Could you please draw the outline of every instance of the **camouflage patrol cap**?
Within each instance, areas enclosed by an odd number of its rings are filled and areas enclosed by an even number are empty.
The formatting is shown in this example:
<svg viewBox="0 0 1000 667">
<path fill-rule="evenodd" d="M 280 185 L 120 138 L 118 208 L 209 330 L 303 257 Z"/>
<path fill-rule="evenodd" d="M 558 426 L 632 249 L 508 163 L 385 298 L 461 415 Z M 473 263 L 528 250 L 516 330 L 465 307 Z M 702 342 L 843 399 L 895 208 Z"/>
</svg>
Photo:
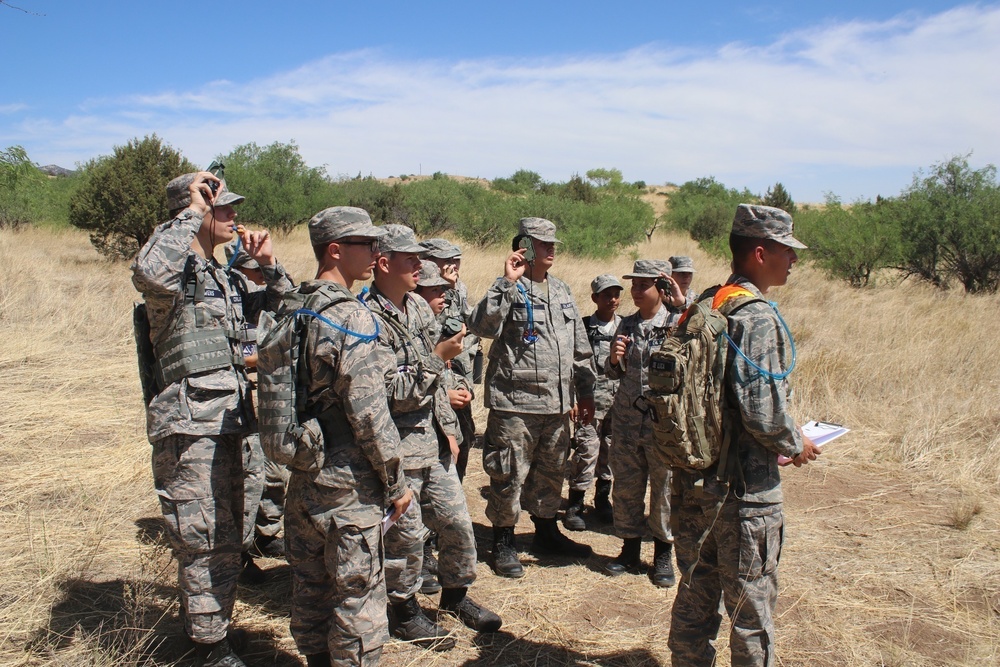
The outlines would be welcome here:
<svg viewBox="0 0 1000 667">
<path fill-rule="evenodd" d="M 526 235 L 543 242 L 550 243 L 561 243 L 561 241 L 555 237 L 556 225 L 547 219 L 535 217 L 527 217 L 519 220 L 519 235 Z"/>
<path fill-rule="evenodd" d="M 237 241 L 232 242 L 224 245 L 224 250 L 227 261 L 231 261 L 231 266 L 235 268 L 242 268 L 252 270 L 260 270 L 259 264 L 241 247 L 237 250 Z M 236 256 L 235 260 L 233 259 L 234 253 Z"/>
<path fill-rule="evenodd" d="M 661 260 L 638 260 L 634 262 L 632 273 L 622 276 L 627 279 L 642 278 L 659 278 L 661 273 L 667 276 L 672 276 L 672 268 L 669 261 Z"/>
<path fill-rule="evenodd" d="M 793 237 L 793 222 L 791 216 L 782 209 L 762 205 L 740 204 L 737 208 L 731 232 L 733 235 L 753 238 L 770 239 L 788 247 L 803 249 L 808 247 Z"/>
<path fill-rule="evenodd" d="M 623 288 L 623 286 L 617 278 L 610 274 L 603 274 L 596 277 L 591 283 L 592 294 L 598 294 L 606 289 L 614 287 Z"/>
<path fill-rule="evenodd" d="M 691 273 L 696 273 L 692 258 L 687 256 L 673 256 L 668 259 L 674 272 Z"/>
<path fill-rule="evenodd" d="M 187 208 L 191 202 L 189 187 L 198 176 L 198 172 L 191 172 L 180 176 L 170 181 L 167 185 L 167 205 L 168 211 Z M 245 197 L 229 191 L 223 179 L 212 206 L 234 205 L 243 202 Z"/>
<path fill-rule="evenodd" d="M 420 242 L 420 245 L 424 247 L 427 252 L 427 256 L 436 259 L 456 259 L 461 257 L 462 253 L 461 249 L 456 245 L 442 238 L 432 238 Z"/>
<path fill-rule="evenodd" d="M 427 250 L 421 245 L 416 242 L 415 234 L 413 230 L 407 226 L 395 224 L 391 224 L 380 227 L 386 234 L 380 238 L 379 249 L 382 253 L 396 252 L 405 253 L 416 253 L 422 256 L 426 256 Z"/>
<path fill-rule="evenodd" d="M 432 260 L 422 260 L 419 278 L 417 282 L 418 286 L 427 288 L 441 286 L 451 286 L 451 284 L 442 277 L 439 267 Z"/>
<path fill-rule="evenodd" d="M 310 241 L 313 246 L 329 243 L 345 237 L 354 236 L 365 238 L 380 238 L 386 234 L 382 229 L 373 225 L 369 214 L 363 209 L 355 207 L 339 206 L 325 209 L 312 217 L 308 224 Z"/>
</svg>

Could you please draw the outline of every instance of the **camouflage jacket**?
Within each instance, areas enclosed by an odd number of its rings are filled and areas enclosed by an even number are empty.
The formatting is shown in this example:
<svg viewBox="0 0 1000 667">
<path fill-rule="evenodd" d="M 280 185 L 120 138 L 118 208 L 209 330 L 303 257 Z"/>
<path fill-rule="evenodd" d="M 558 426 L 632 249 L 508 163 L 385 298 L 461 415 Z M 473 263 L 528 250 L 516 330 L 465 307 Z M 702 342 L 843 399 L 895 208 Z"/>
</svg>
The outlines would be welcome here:
<svg viewBox="0 0 1000 667">
<path fill-rule="evenodd" d="M 306 393 L 305 414 L 326 416 L 320 422 L 347 422 L 349 429 L 340 429 L 335 438 L 327 438 L 324 467 L 314 479 L 318 484 L 338 488 L 353 488 L 359 483 L 381 483 L 385 489 L 387 505 L 402 496 L 406 488 L 402 464 L 399 434 L 392 420 L 385 391 L 385 376 L 395 369 L 393 357 L 374 340 L 365 340 L 336 329 L 317 318 L 308 318 L 301 361 Z M 376 331 L 376 319 L 345 287 L 334 282 L 317 280 L 304 283 L 299 289 L 304 294 L 322 288 L 342 290 L 352 298 L 321 311 L 324 317 L 350 331 L 369 336 Z"/>
<path fill-rule="evenodd" d="M 595 365 L 597 373 L 594 393 L 595 407 L 594 419 L 604 419 L 611 407 L 620 382 L 607 376 L 606 364 L 610 351 L 611 344 L 614 339 L 614 333 L 622 320 L 621 316 L 614 314 L 612 322 L 603 323 L 598 319 L 596 313 L 584 318 L 584 326 L 593 352 Z M 601 328 L 611 331 L 608 335 L 602 333 Z"/>
<path fill-rule="evenodd" d="M 451 370 L 454 376 L 455 386 L 462 387 L 474 394 L 473 369 L 473 361 L 480 344 L 480 338 L 474 334 L 468 332 L 463 341 L 463 351 L 451 361 Z M 447 290 L 445 294 L 445 309 L 437 317 L 438 322 L 443 324 L 447 317 L 456 317 L 468 325 L 472 310 L 467 301 L 467 288 L 459 279 L 455 288 Z"/>
<path fill-rule="evenodd" d="M 175 218 L 158 226 L 131 265 L 133 286 L 143 295 L 147 310 L 154 350 L 182 334 L 215 329 L 229 339 L 231 358 L 229 367 L 194 373 L 167 383 L 147 407 L 147 433 L 151 442 L 172 434 L 209 435 L 229 433 L 246 433 L 256 430 L 256 422 L 245 369 L 242 365 L 242 346 L 238 336 L 256 321 L 262 309 L 274 310 L 285 291 L 293 286 L 280 264 L 262 269 L 268 287 L 261 292 L 237 271 L 227 271 L 213 259 L 205 260 L 190 247 L 204 219 L 187 208 Z M 162 352 L 158 352 L 159 361 L 164 362 Z"/>
<path fill-rule="evenodd" d="M 409 293 L 405 295 L 403 313 L 373 285 L 362 298 L 369 307 L 382 321 L 377 344 L 394 354 L 395 364 L 386 375 L 385 380 L 391 414 L 400 434 L 404 459 L 404 469 L 411 470 L 427 467 L 440 460 L 442 444 L 438 436 L 438 432 L 458 438 L 459 430 L 456 417 L 448 399 L 444 377 L 446 369 L 445 362 L 433 352 L 440 330 L 427 302 Z"/>
<path fill-rule="evenodd" d="M 725 383 L 727 404 L 732 407 L 731 417 L 735 422 L 735 443 L 739 470 L 730 491 L 741 499 L 741 515 L 769 512 L 767 506 L 783 502 L 777 456 L 781 454 L 790 457 L 798 456 L 803 447 L 800 431 L 788 410 L 791 388 L 787 378 L 778 380 L 764 376 L 730 347 L 728 353 Z M 767 303 L 756 302 L 739 309 L 729 317 L 729 334 L 735 344 L 756 365 L 772 373 L 779 374 L 785 371 L 791 361 L 788 337 L 773 308 Z M 741 275 L 731 275 L 726 284 L 738 284 L 764 299 L 758 288 Z"/>
<path fill-rule="evenodd" d="M 566 414 L 579 398 L 593 398 L 596 378 L 592 351 L 575 302 L 568 286 L 550 274 L 543 283 L 535 283 L 523 275 L 516 283 L 502 277 L 497 279 L 473 311 L 469 321 L 471 331 L 484 338 L 493 339 L 485 379 L 485 404 L 490 409 L 531 414 Z M 532 321 L 538 338 L 531 342 L 524 337 Z"/>
<path fill-rule="evenodd" d="M 605 365 L 608 378 L 621 380 L 614 399 L 612 411 L 615 432 L 623 436 L 627 434 L 637 437 L 653 433 L 649 414 L 642 412 L 635 406 L 635 402 L 648 387 L 648 372 L 651 353 L 660 347 L 667 334 L 667 325 L 670 315 L 666 306 L 661 304 L 660 308 L 650 320 L 644 321 L 638 312 L 622 318 L 614 337 L 623 336 L 631 337 L 631 343 L 627 346 L 625 355 L 615 364 L 611 364 L 609 357 Z"/>
</svg>

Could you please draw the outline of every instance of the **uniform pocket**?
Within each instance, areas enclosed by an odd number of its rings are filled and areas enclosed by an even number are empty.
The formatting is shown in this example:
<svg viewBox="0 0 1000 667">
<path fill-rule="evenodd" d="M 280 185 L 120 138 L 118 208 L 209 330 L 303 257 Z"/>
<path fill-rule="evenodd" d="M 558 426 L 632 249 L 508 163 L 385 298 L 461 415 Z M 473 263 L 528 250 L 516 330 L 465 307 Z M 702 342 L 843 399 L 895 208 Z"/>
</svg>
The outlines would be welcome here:
<svg viewBox="0 0 1000 667">
<path fill-rule="evenodd" d="M 780 557 L 781 547 L 783 539 L 783 515 L 779 513 L 765 516 L 747 517 L 740 520 L 739 573 L 742 579 L 751 580 L 770 575 L 776 571 Z"/>
<path fill-rule="evenodd" d="M 338 530 L 337 549 L 333 556 L 334 562 L 330 571 L 335 573 L 335 588 L 341 597 L 357 598 L 364 596 L 375 584 L 382 568 L 381 551 L 381 530 L 379 526 L 363 529 L 356 526 L 346 526 Z"/>
<path fill-rule="evenodd" d="M 221 418 L 226 411 L 235 411 L 238 406 L 239 385 L 236 375 L 231 372 L 213 372 L 200 375 L 192 375 L 185 379 L 185 401 L 189 412 L 193 421 L 210 421 Z"/>
</svg>

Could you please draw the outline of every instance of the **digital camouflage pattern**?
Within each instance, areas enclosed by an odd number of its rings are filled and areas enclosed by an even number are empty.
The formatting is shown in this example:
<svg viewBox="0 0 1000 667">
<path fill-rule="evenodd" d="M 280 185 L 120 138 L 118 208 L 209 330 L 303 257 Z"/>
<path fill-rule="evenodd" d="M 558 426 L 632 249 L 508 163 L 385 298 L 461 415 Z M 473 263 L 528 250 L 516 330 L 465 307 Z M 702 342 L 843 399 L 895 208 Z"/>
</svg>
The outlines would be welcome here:
<svg viewBox="0 0 1000 667">
<path fill-rule="evenodd" d="M 384 322 L 378 343 L 396 356 L 396 371 L 387 382 L 393 418 L 399 428 L 406 457 L 404 464 L 409 484 L 414 493 L 414 501 L 408 511 L 386 534 L 386 578 L 390 598 L 402 601 L 416 594 L 422 584 L 423 545 L 428 535 L 427 526 L 439 534 L 439 577 L 443 586 L 469 587 L 475 579 L 476 549 L 471 520 L 466 505 L 465 496 L 451 460 L 450 450 L 446 453 L 434 425 L 435 420 L 444 434 L 459 437 L 456 418 L 447 397 L 445 379 L 445 363 L 432 351 L 440 335 L 439 326 L 426 302 L 408 293 L 404 298 L 405 316 L 381 293 L 376 284 L 366 297 L 366 301 Z"/>
<path fill-rule="evenodd" d="M 189 209 L 157 227 L 131 265 L 133 285 L 144 297 L 152 342 L 160 363 L 166 365 L 160 345 L 194 331 L 207 331 L 227 342 L 225 348 L 215 352 L 211 369 L 173 379 L 154 396 L 147 407 L 147 434 L 153 447 L 154 480 L 173 549 L 179 563 L 178 581 L 186 616 L 186 630 L 191 638 L 208 644 L 226 636 L 233 604 L 236 580 L 241 570 L 240 553 L 248 524 L 243 518 L 251 503 L 256 482 L 252 481 L 250 494 L 244 494 L 245 466 L 252 467 L 252 453 L 241 438 L 257 428 L 243 358 L 240 335 L 265 307 L 273 307 L 291 283 L 280 264 L 264 268 L 267 290 L 256 290 L 241 273 L 225 271 L 214 259 L 205 260 L 191 249 L 192 242 L 204 219 Z M 193 343 L 179 346 L 183 358 L 209 357 Z"/>
<path fill-rule="evenodd" d="M 292 470 L 287 491 L 285 521 L 286 551 L 292 570 L 291 630 L 299 650 L 306 655 L 330 651 L 335 664 L 375 664 L 388 634 L 380 521 L 386 508 L 406 492 L 398 434 L 390 415 L 385 390 L 385 377 L 395 365 L 376 343 L 334 328 L 317 318 L 307 319 L 302 360 L 305 365 L 306 415 L 316 417 L 322 426 L 326 448 L 323 468 L 314 474 Z M 349 331 L 368 337 L 376 331 L 376 320 L 364 306 L 353 297 L 324 309 L 324 316 Z M 308 293 L 324 288 L 351 292 L 341 285 L 327 281 L 309 281 L 298 288 Z"/>
<path fill-rule="evenodd" d="M 492 409 L 488 416 L 484 437 L 483 466 L 490 479 L 486 515 L 494 526 L 503 527 L 516 526 L 522 508 L 534 517 L 546 519 L 554 518 L 560 508 L 564 475 L 570 440 L 570 414 L 554 415 L 520 414 Z"/>
<path fill-rule="evenodd" d="M 406 472 L 409 485 L 414 493 L 414 500 L 407 511 L 385 536 L 386 556 L 385 574 L 390 600 L 402 601 L 416 594 L 422 586 L 423 545 L 429 534 L 428 529 L 437 534 L 438 554 L 438 577 L 443 588 L 469 588 L 476 579 L 477 552 L 472 523 L 468 510 L 464 492 L 454 466 L 446 459 L 444 465 L 440 460 L 431 466 Z"/>
<path fill-rule="evenodd" d="M 648 387 L 649 355 L 661 345 L 667 334 L 668 310 L 662 304 L 656 314 L 649 321 L 643 321 L 638 311 L 623 318 L 615 334 L 632 338 L 624 356 L 616 364 L 606 363 L 608 377 L 620 381 L 611 412 L 613 443 L 608 457 L 614 480 L 612 500 L 616 535 L 623 538 L 645 536 L 647 524 L 654 537 L 666 542 L 672 541 L 670 523 L 670 470 L 659 455 L 654 439 L 651 415 L 635 406 L 636 401 Z M 647 480 L 650 491 L 650 504 L 648 520 L 645 511 Z"/>
<path fill-rule="evenodd" d="M 674 514 L 677 559 L 682 572 L 698 561 L 690 585 L 680 585 L 673 608 L 669 641 L 674 665 L 713 665 L 715 650 L 711 645 L 719 629 L 719 600 L 723 600 L 733 625 L 730 640 L 733 665 L 773 665 L 775 636 L 773 616 L 777 597 L 777 570 L 784 528 L 778 454 L 794 457 L 802 451 L 801 433 L 787 409 L 791 390 L 787 379 L 775 380 L 752 368 L 743 357 L 730 350 L 725 381 L 727 402 L 734 412 L 727 424 L 734 429 L 734 451 L 729 458 L 739 465 L 728 473 L 733 485 L 726 491 L 711 468 L 702 474 L 675 472 L 671 497 Z M 735 343 L 759 367 L 778 375 L 790 364 L 790 345 L 773 309 L 767 302 L 754 302 L 730 315 L 728 332 Z M 719 518 L 708 534 L 698 560 L 697 542 L 709 527 L 720 497 L 725 499 Z M 726 284 L 738 284 L 763 299 L 763 295 L 749 280 L 733 274 Z"/>
<path fill-rule="evenodd" d="M 499 277 L 472 312 L 469 321 L 471 333 L 493 340 L 486 372 L 484 401 L 487 408 L 518 413 L 561 415 L 568 413 L 577 399 L 593 397 L 596 376 L 591 347 L 569 286 L 549 274 L 544 282 L 536 283 L 523 276 L 515 283 Z M 529 343 L 524 337 L 529 325 L 528 301 L 537 339 Z"/>
<path fill-rule="evenodd" d="M 258 514 L 266 482 L 266 467 L 268 462 L 261 447 L 258 433 L 251 433 L 243 437 L 242 441 L 243 459 L 242 466 L 244 478 L 244 506 L 242 526 L 242 551 L 249 551 L 252 546 Z"/>
<path fill-rule="evenodd" d="M 586 491 L 592 485 L 595 475 L 604 480 L 610 480 L 612 476 L 608 463 L 612 423 L 606 416 L 611 407 L 620 381 L 607 377 L 606 365 L 614 335 L 622 318 L 616 314 L 611 322 L 603 323 L 593 314 L 584 319 L 584 326 L 593 352 L 596 371 L 596 379 L 594 393 L 595 412 L 592 424 L 577 425 L 573 438 L 573 449 L 569 465 L 569 485 L 572 490 Z M 614 282 L 599 283 L 595 280 L 594 288 L 620 287 L 613 275 L 600 278 L 612 278 Z"/>
<path fill-rule="evenodd" d="M 258 535 L 269 537 L 276 537 L 281 530 L 284 511 L 287 484 L 289 477 L 289 471 L 287 467 L 265 459 L 264 473 L 265 471 L 264 485 L 255 521 L 255 530 Z"/>
<path fill-rule="evenodd" d="M 243 357 L 239 333 L 250 328 L 247 323 L 254 323 L 262 309 L 275 309 L 283 292 L 293 287 L 281 264 L 262 268 L 268 288 L 259 291 L 238 271 L 228 272 L 215 261 L 202 259 L 189 247 L 204 219 L 188 209 L 175 218 L 158 226 L 132 263 L 133 283 L 145 300 L 154 348 L 174 334 L 209 329 L 230 332 L 230 354 L 234 364 Z M 147 407 L 147 434 L 151 441 L 173 434 L 204 435 L 227 433 L 249 433 L 257 428 L 248 390 L 248 380 L 243 366 L 230 366 L 182 378 L 165 386 Z M 204 293 L 204 299 L 190 307 L 185 294 L 188 285 L 197 285 L 197 290 Z"/>
</svg>

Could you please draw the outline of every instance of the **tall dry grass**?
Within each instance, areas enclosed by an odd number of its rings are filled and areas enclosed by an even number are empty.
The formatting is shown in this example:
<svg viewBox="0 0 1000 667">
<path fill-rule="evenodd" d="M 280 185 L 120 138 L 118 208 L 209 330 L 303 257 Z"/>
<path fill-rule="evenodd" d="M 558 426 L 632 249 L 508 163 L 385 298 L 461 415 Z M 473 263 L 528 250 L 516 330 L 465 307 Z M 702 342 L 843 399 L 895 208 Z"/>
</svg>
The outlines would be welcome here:
<svg viewBox="0 0 1000 667">
<path fill-rule="evenodd" d="M 1000 572 L 998 411 L 995 399 L 1000 371 L 993 361 L 998 297 L 944 293 L 909 282 L 856 292 L 800 265 L 787 286 L 772 292 L 798 343 L 794 409 L 798 417 L 842 421 L 854 431 L 831 445 L 816 464 L 785 472 L 788 525 L 778 616 L 780 665 L 982 665 L 1000 662 Z M 173 585 L 175 568 L 159 534 L 129 318 L 134 293 L 126 265 L 103 262 L 80 232 L 0 231 L 0 459 L 5 464 L 0 491 L 0 664 L 166 665 L 184 660 Z M 505 616 L 504 633 L 481 639 L 445 620 L 459 634 L 459 646 L 447 654 L 431 654 L 397 642 L 387 647 L 384 664 L 458 664 L 625 665 L 670 664 L 665 640 L 673 592 L 654 589 L 644 577 L 606 578 L 599 570 L 621 544 L 607 529 L 579 534 L 597 553 L 586 565 L 547 561 L 530 567 L 523 581 L 499 580 L 481 563 L 474 595 Z M 257 589 L 241 589 L 237 623 L 251 630 L 250 664 L 297 664 L 287 627 L 288 566 L 268 560 L 275 581 Z M 690 240 L 659 232 L 652 241 L 608 262 L 558 256 L 554 272 L 572 287 L 582 312 L 590 312 L 589 282 L 598 273 L 626 274 L 634 258 L 687 254 L 696 258 L 696 288 L 719 282 L 729 273 L 723 264 L 704 256 Z M 481 295 L 502 269 L 502 251 L 468 249 L 461 270 L 472 295 Z M 299 281 L 310 277 L 314 263 L 303 230 L 276 241 L 278 255 Z M 489 533 L 478 488 L 488 483 L 475 454 L 466 487 L 481 549 L 487 549 Z M 725 628 L 719 643 L 727 665 Z M 622 313 L 633 310 L 626 293 Z"/>
</svg>

